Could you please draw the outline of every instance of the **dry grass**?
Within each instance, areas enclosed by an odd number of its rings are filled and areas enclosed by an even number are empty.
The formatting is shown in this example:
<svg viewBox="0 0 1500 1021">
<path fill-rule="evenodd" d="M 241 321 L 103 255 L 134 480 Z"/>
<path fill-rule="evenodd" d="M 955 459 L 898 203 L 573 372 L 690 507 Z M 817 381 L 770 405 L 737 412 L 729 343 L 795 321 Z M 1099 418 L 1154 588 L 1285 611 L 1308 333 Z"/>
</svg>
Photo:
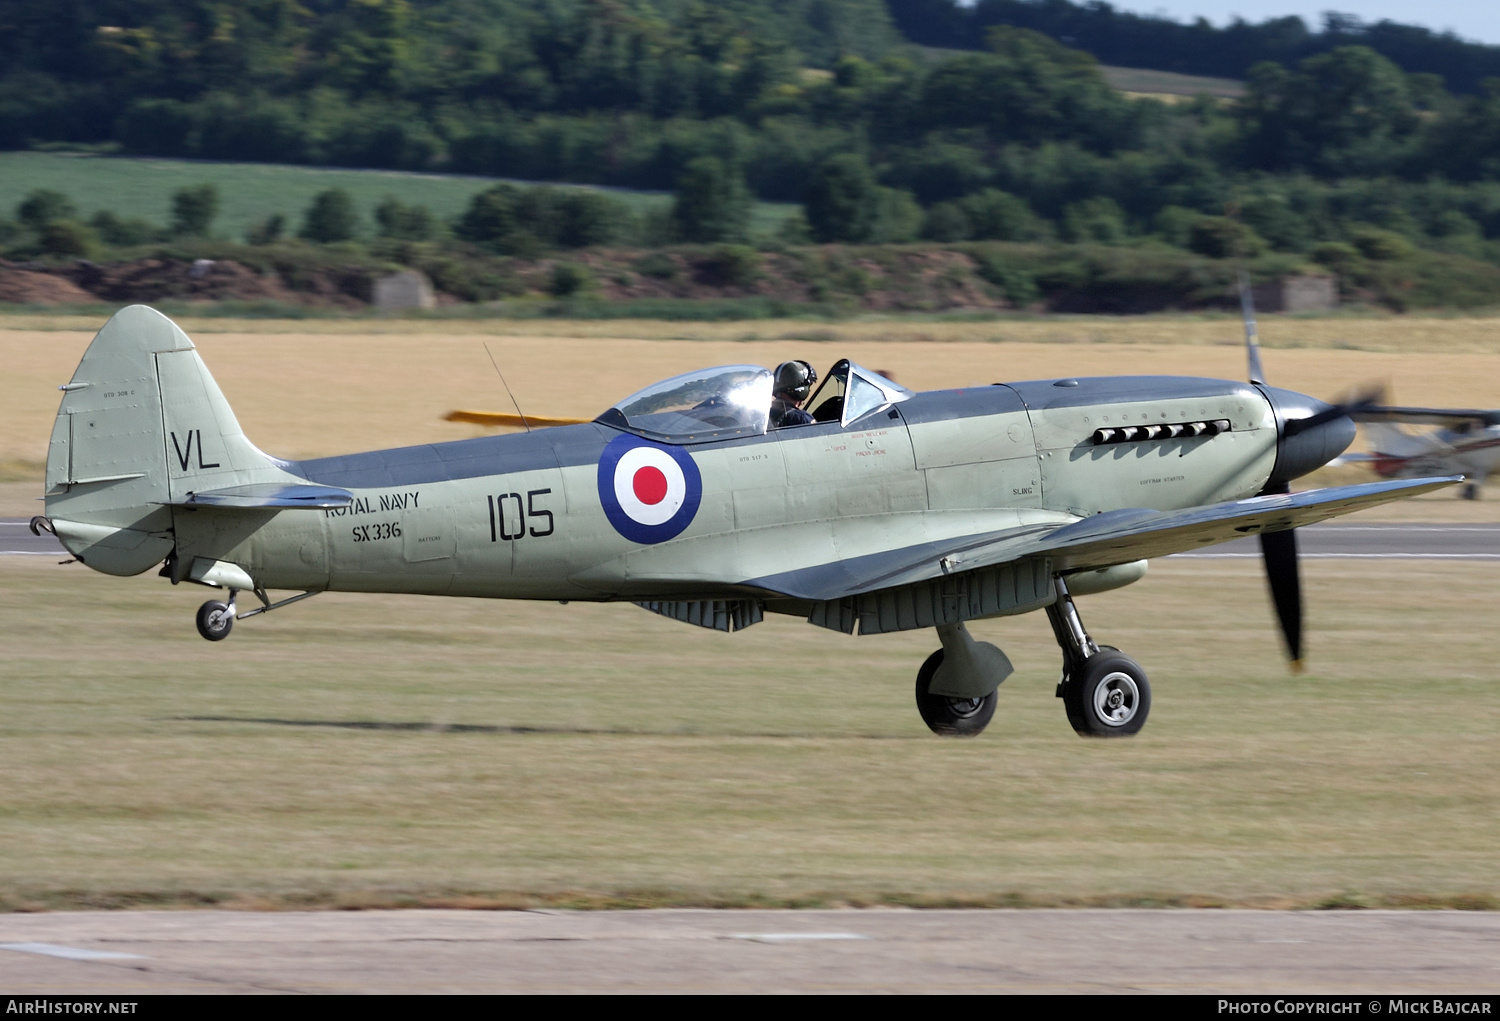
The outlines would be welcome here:
<svg viewBox="0 0 1500 1021">
<path fill-rule="evenodd" d="M 815 342 L 883 341 L 1011 343 L 1223 345 L 1237 348 L 1243 341 L 1240 317 L 1228 314 L 1121 316 L 1058 316 L 951 320 L 918 316 L 868 317 L 840 321 L 766 320 L 731 322 L 656 321 L 640 319 L 600 320 L 345 318 L 283 320 L 179 317 L 178 322 L 193 337 L 213 333 L 249 334 L 450 336 L 454 335 L 575 337 L 600 339 L 743 340 L 803 340 Z M 1263 316 L 1260 322 L 1263 343 L 1268 349 L 1314 347 L 1354 350 L 1500 353 L 1500 319 L 1459 315 L 1373 315 Z M 0 317 L 0 331 L 93 333 L 103 322 L 99 316 L 10 314 Z"/>
<path fill-rule="evenodd" d="M 458 438 L 477 433 L 475 427 L 445 423 L 440 417 L 453 407 L 507 408 L 509 401 L 483 349 L 488 342 L 524 409 L 543 414 L 590 417 L 639 387 L 692 367 L 735 362 L 771 363 L 802 356 L 823 366 L 842 356 L 891 372 L 916 390 L 1050 376 L 1160 373 L 1242 378 L 1244 365 L 1237 320 L 1080 318 L 978 323 L 879 321 L 821 325 L 787 323 L 513 322 L 320 321 L 309 323 L 209 320 L 184 322 L 255 443 L 280 456 L 301 457 Z M 1366 380 L 1392 381 L 1398 399 L 1414 404 L 1500 406 L 1500 333 L 1493 320 L 1451 319 L 1277 319 L 1265 325 L 1267 368 L 1278 385 L 1333 397 Z M 1 322 L 0 361 L 7 368 L 0 414 L 0 460 L 41 464 L 57 404 L 56 386 L 69 378 L 94 329 L 40 329 L 40 323 L 19 317 Z"/>
<path fill-rule="evenodd" d="M 1085 742 L 1073 736 L 1052 693 L 1058 655 L 1042 615 L 975 625 L 1018 663 L 989 732 L 974 742 L 941 741 L 926 733 L 911 705 L 911 676 L 934 642 L 927 632 L 855 640 L 777 618 L 735 637 L 698 630 L 625 606 L 561 606 L 332 594 L 243 624 L 219 646 L 198 639 L 189 618 L 203 591 L 11 558 L 0 562 L 0 904 L 13 907 L 217 903 L 280 905 L 932 904 L 1495 905 L 1494 847 L 1500 839 L 1500 708 L 1488 634 L 1472 614 L 1497 605 L 1500 583 L 1488 565 L 1310 563 L 1311 674 L 1286 675 L 1255 565 L 1159 561 L 1140 586 L 1083 600 L 1097 636 L 1140 657 L 1157 695 L 1151 722 L 1138 740 Z"/>
<path fill-rule="evenodd" d="M 1500 720 L 1487 627 L 1500 587 L 1489 565 L 1314 561 L 1307 566 L 1313 674 L 1286 677 L 1255 564 L 1158 562 L 1142 585 L 1083 601 L 1095 633 L 1142 659 L 1158 698 L 1147 733 L 1132 742 L 1083 742 L 1072 735 L 1052 694 L 1057 654 L 1042 615 L 977 625 L 1019 664 L 989 733 L 973 743 L 932 739 L 911 706 L 911 675 L 935 642 L 926 632 L 856 640 L 775 618 L 737 637 L 705 632 L 624 607 L 538 605 L 331 594 L 244 624 L 221 646 L 197 639 L 190 614 L 205 593 L 150 578 L 118 581 L 38 558 L 0 560 L 0 904 L 15 907 L 190 903 L 366 905 L 863 904 L 1496 905 L 1493 850 L 1500 835 Z M 482 346 L 487 339 L 526 409 L 585 416 L 649 381 L 701 364 L 850 356 L 921 388 L 1053 375 L 1159 372 L 1242 375 L 1234 321 L 1157 319 L 970 323 L 731 324 L 557 323 L 186 323 L 251 435 L 262 447 L 290 457 L 460 437 L 473 431 L 439 419 L 452 406 L 505 407 Z M 1266 354 L 1277 383 L 1321 394 L 1373 377 L 1395 378 L 1403 401 L 1495 406 L 1500 350 L 1484 320 L 1281 320 L 1263 329 L 1286 345 Z M 36 470 L 58 395 L 96 325 L 10 322 L 0 333 L 0 455 L 11 477 Z M 1406 504 L 1433 519 L 1487 520 L 1488 507 L 1439 498 Z M 33 482 L 0 482 L 0 513 L 34 513 Z"/>
</svg>

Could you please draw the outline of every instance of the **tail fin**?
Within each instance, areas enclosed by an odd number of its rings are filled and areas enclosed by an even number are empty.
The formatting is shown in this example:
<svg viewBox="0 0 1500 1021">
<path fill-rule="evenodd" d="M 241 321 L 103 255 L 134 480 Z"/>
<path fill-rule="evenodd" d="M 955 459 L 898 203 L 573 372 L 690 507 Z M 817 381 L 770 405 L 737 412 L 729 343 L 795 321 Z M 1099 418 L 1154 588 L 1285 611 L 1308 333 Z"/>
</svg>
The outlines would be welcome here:
<svg viewBox="0 0 1500 1021">
<path fill-rule="evenodd" d="M 192 492 L 285 479 L 287 473 L 246 439 L 228 404 L 188 337 L 172 321 L 149 307 L 136 305 L 117 312 L 95 336 L 64 392 L 48 452 L 46 509 L 64 545 L 88 565 L 109 574 L 137 574 L 164 560 L 173 547 L 171 504 L 183 502 Z"/>
</svg>

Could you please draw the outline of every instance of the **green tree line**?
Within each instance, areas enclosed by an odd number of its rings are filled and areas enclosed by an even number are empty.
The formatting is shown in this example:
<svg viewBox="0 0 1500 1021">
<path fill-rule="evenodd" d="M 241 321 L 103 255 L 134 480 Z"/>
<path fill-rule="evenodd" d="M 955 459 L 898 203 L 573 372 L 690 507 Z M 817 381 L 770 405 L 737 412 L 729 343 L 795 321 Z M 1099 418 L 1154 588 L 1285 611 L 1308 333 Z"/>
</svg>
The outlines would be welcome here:
<svg viewBox="0 0 1500 1021">
<path fill-rule="evenodd" d="M 1289 65 L 1257 63 L 1239 103 L 1202 98 L 1174 105 L 1126 97 L 1108 87 L 1094 58 L 1025 28 L 992 27 L 986 49 L 931 61 L 900 46 L 878 0 L 743 0 L 711 6 L 686 0 L 290 0 L 0 3 L 0 144 L 19 146 L 41 141 L 114 142 L 133 154 L 460 171 L 510 178 L 675 191 L 672 215 L 648 222 L 616 209 L 605 197 L 513 190 L 453 225 L 394 217 L 384 236 L 420 235 L 511 251 L 587 245 L 749 241 L 744 214 L 751 196 L 802 203 L 803 213 L 783 227 L 781 242 L 1042 241 L 1115 245 L 1151 241 L 1215 256 L 1230 248 L 1304 254 L 1361 250 L 1377 230 L 1423 249 L 1491 260 L 1500 231 L 1500 85 L 1474 95 L 1453 95 L 1435 75 L 1410 74 L 1368 47 L 1342 46 Z M 303 231 L 283 209 L 252 232 L 262 241 Z M 144 226 L 122 222 L 85 225 L 100 240 L 144 235 Z M 13 244 L 40 246 L 39 234 L 19 219 L 26 238 Z"/>
<path fill-rule="evenodd" d="M 1220 29 L 1201 17 L 1185 24 L 1160 15 L 1137 14 L 1097 0 L 1080 4 L 1071 0 L 977 0 L 971 4 L 951 0 L 887 0 L 893 21 L 908 40 L 930 46 L 982 50 L 988 29 L 998 24 L 1031 29 L 1086 51 L 1107 64 L 1209 76 L 1241 78 L 1257 63 L 1269 61 L 1291 67 L 1303 60 L 1347 45 L 1373 49 L 1408 72 L 1442 74 L 1450 88 L 1467 95 L 1483 91 L 1485 78 L 1500 76 L 1500 47 L 1464 40 L 1452 34 L 1387 20 L 1367 23 L 1352 15 L 1326 11 L 1317 32 L 1298 16 L 1269 18 L 1255 25 L 1237 17 Z"/>
<path fill-rule="evenodd" d="M 1407 73 L 1368 47 L 1340 47 L 1290 65 L 1256 64 L 1243 102 L 1230 108 L 1206 102 L 1173 106 L 1126 98 L 1108 88 L 1093 58 L 1024 29 L 991 28 L 986 50 L 929 62 L 898 46 L 880 0 L 746 0 L 711 6 L 684 0 L 326 0 L 302 5 L 289 0 L 110 2 L 0 0 L 0 148 L 50 142 L 111 143 L 135 154 L 245 161 L 438 170 L 667 190 L 692 160 L 710 155 L 740 166 L 750 191 L 766 200 L 801 201 L 814 168 L 836 154 L 859 154 L 884 186 L 910 191 L 925 207 L 995 186 L 1019 194 L 1050 219 L 1078 195 L 1067 182 L 1026 184 L 1027 164 L 1096 162 L 1128 162 L 1126 176 L 1207 180 L 1211 192 L 1246 172 L 1301 173 L 1322 179 L 1386 176 L 1404 180 L 1493 180 L 1500 176 L 1500 91 L 1455 96 L 1433 75 Z M 1121 204 L 1133 212 L 1153 201 L 1144 193 Z"/>
</svg>

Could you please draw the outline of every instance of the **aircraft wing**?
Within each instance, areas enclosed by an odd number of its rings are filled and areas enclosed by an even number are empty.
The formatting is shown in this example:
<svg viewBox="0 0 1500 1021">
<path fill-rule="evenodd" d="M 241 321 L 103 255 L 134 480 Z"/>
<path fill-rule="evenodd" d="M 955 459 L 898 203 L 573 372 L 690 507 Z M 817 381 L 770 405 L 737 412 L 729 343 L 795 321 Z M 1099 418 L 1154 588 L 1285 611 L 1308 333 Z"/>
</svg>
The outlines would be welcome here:
<svg viewBox="0 0 1500 1021">
<path fill-rule="evenodd" d="M 1371 406 L 1352 410 L 1349 416 L 1357 422 L 1394 422 L 1426 425 L 1449 426 L 1469 422 L 1476 422 L 1486 425 L 1500 424 L 1500 410 L 1466 409 L 1441 409 L 1388 406 Z"/>
<path fill-rule="evenodd" d="M 1283 495 L 1270 495 L 1181 510 L 1163 511 L 1132 508 L 1106 512 L 1068 524 L 1029 526 L 963 537 L 944 544 L 928 543 L 749 580 L 744 585 L 803 600 L 827 601 L 908 585 L 1026 558 L 1049 557 L 1056 572 L 1099 568 L 1183 552 L 1263 532 L 1307 525 L 1359 509 L 1439 489 L 1463 481 L 1462 475 L 1334 487 Z"/>
</svg>

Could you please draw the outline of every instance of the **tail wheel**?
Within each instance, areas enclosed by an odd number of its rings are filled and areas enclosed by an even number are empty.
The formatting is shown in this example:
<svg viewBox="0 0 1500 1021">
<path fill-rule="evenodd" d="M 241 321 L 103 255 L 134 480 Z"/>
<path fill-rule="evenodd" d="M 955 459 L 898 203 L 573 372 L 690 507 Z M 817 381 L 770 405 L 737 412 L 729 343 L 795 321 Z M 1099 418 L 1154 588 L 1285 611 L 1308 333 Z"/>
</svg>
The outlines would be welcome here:
<svg viewBox="0 0 1500 1021">
<path fill-rule="evenodd" d="M 1140 731 L 1149 716 L 1151 693 L 1147 675 L 1137 663 L 1120 653 L 1113 651 L 1102 651 L 1088 659 L 1071 674 L 1064 685 L 1062 694 L 1069 722 L 1079 735 L 1089 737 L 1119 737 L 1132 735 Z"/>
<path fill-rule="evenodd" d="M 935 734 L 948 737 L 973 737 L 982 732 L 992 719 L 996 708 L 998 691 L 981 698 L 960 698 L 930 693 L 929 686 L 943 659 L 943 650 L 939 649 L 929 656 L 920 669 L 916 679 L 916 701 L 921 718 Z"/>
<path fill-rule="evenodd" d="M 229 605 L 220 601 L 210 600 L 201 605 L 196 615 L 196 626 L 201 636 L 208 641 L 220 641 L 228 636 L 234 623 L 235 613 Z"/>
</svg>

